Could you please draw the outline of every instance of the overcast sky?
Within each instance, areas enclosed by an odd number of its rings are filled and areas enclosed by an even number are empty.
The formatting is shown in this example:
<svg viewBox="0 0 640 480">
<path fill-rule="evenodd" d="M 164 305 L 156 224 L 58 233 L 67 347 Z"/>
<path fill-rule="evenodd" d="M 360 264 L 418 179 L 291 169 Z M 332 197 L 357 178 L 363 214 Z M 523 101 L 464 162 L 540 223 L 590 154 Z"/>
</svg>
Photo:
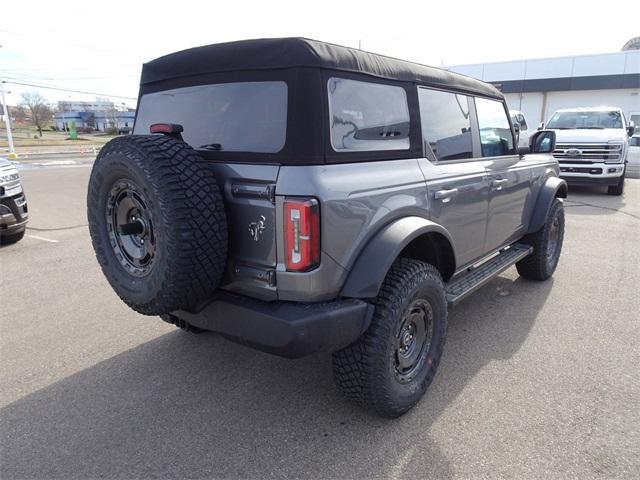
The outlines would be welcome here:
<svg viewBox="0 0 640 480">
<path fill-rule="evenodd" d="M 362 49 L 437 66 L 619 51 L 627 40 L 640 34 L 637 2 L 613 0 L 601 3 L 578 1 L 441 1 L 318 1 L 314 2 L 265 0 L 259 1 L 128 1 L 68 2 L 21 0 L 3 0 L 0 10 L 0 71 L 8 81 L 44 85 L 125 97 L 111 99 L 135 106 L 141 63 L 165 54 L 194 46 L 242 39 L 287 36 L 303 36 L 354 47 L 361 41 Z M 96 96 L 48 89 L 38 89 L 51 101 L 68 99 L 93 100 Z M 11 91 L 7 104 L 18 104 L 20 92 L 34 87 L 9 84 L 4 86 Z"/>
</svg>

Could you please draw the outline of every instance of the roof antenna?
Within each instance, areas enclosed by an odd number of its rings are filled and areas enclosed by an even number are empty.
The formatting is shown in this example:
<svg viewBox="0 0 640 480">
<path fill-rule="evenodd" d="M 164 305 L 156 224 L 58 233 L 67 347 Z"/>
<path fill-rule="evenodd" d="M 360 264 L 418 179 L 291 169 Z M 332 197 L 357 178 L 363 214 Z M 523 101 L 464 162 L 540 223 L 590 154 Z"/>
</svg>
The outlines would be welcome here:
<svg viewBox="0 0 640 480">
<path fill-rule="evenodd" d="M 358 48 L 360 51 L 361 49 L 361 39 L 359 39 Z"/>
</svg>

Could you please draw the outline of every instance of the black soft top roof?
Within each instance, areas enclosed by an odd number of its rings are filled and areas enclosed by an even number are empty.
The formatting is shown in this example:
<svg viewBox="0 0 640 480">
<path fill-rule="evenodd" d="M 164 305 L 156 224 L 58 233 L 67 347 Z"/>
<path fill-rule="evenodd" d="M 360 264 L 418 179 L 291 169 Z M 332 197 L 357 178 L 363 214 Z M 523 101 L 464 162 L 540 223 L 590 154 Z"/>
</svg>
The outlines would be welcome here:
<svg viewBox="0 0 640 480">
<path fill-rule="evenodd" d="M 502 99 L 503 95 L 491 85 L 469 77 L 437 68 L 346 47 L 303 38 L 277 38 L 248 40 L 216 44 L 189 49 L 164 56 L 144 64 L 141 79 L 141 86 L 149 85 L 158 82 L 192 76 L 235 71 L 246 71 L 302 67 L 318 68 L 361 73 L 385 79 L 418 83 L 430 86 L 448 88 L 498 99 Z"/>
</svg>

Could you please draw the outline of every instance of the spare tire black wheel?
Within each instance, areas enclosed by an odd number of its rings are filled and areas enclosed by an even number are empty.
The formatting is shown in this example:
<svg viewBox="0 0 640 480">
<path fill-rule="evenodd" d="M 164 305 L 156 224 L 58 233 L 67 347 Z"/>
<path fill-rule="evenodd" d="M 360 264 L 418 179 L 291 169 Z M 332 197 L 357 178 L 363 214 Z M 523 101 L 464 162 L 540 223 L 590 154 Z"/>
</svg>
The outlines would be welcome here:
<svg viewBox="0 0 640 480">
<path fill-rule="evenodd" d="M 124 302 L 137 312 L 148 315 L 159 315 L 191 307 L 211 297 L 221 281 L 227 257 L 227 225 L 222 197 L 211 171 L 197 153 L 187 144 L 165 136 L 132 135 L 113 139 L 102 148 L 94 164 L 89 182 L 87 202 L 89 227 L 93 247 L 104 274 L 114 290 Z"/>
</svg>

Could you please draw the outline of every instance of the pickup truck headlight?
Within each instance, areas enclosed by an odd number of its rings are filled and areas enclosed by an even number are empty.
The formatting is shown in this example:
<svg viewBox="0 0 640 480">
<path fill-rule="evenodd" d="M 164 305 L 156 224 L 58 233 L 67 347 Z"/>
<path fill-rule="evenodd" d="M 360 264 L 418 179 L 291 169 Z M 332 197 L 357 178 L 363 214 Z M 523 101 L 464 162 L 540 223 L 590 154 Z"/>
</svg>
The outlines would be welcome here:
<svg viewBox="0 0 640 480">
<path fill-rule="evenodd" d="M 623 160 L 623 152 L 624 144 L 619 141 L 610 141 L 608 143 L 609 151 L 605 160 L 605 163 L 609 164 L 610 163 L 621 163 Z"/>
</svg>

